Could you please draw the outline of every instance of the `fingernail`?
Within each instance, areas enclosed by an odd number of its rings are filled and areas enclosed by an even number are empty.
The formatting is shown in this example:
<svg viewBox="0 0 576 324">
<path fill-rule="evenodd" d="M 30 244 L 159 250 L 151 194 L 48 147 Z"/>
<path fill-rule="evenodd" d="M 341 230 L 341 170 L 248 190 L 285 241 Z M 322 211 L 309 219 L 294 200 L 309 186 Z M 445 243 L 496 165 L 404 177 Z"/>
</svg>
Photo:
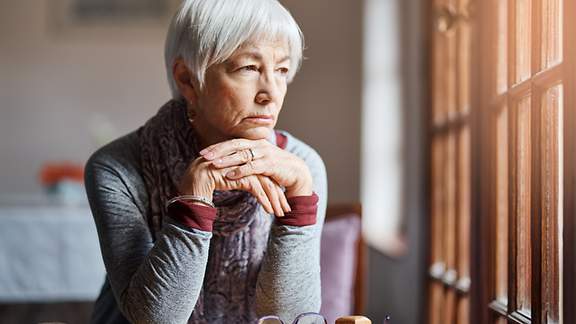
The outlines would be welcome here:
<svg viewBox="0 0 576 324">
<path fill-rule="evenodd" d="M 222 164 L 223 162 L 223 160 L 221 159 L 217 159 L 219 160 L 214 161 L 214 164 Z"/>
<path fill-rule="evenodd" d="M 226 177 L 231 178 L 236 176 L 237 172 L 235 171 L 231 171 L 227 173 L 226 176 Z"/>
<path fill-rule="evenodd" d="M 203 154 L 201 153 L 204 157 L 206 159 L 210 160 L 214 158 L 215 156 L 216 155 L 212 152 L 208 152 Z"/>
</svg>

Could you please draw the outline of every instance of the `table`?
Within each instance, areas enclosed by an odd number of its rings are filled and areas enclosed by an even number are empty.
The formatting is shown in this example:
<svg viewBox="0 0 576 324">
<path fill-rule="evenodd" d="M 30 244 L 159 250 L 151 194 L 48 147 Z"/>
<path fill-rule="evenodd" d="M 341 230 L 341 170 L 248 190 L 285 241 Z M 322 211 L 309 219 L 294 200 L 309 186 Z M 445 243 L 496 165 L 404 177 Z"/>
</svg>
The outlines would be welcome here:
<svg viewBox="0 0 576 324">
<path fill-rule="evenodd" d="M 105 276 L 105 271 L 102 260 L 95 226 L 87 203 L 68 205 L 37 198 L 29 199 L 21 197 L 17 199 L 0 198 L 0 303 L 28 302 L 91 301 L 97 297 Z"/>
</svg>

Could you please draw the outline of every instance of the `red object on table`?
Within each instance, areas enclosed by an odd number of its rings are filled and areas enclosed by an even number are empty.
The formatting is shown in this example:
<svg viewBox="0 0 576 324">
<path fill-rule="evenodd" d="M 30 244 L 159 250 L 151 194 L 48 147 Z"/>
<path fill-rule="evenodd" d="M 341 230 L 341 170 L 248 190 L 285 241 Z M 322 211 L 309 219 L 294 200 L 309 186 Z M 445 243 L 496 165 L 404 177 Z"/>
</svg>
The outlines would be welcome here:
<svg viewBox="0 0 576 324">
<path fill-rule="evenodd" d="M 55 184 L 63 180 L 68 180 L 83 183 L 84 175 L 84 169 L 82 165 L 77 164 L 69 162 L 50 162 L 42 165 L 40 169 L 39 175 L 39 179 L 42 185 L 46 186 L 50 186 Z"/>
</svg>

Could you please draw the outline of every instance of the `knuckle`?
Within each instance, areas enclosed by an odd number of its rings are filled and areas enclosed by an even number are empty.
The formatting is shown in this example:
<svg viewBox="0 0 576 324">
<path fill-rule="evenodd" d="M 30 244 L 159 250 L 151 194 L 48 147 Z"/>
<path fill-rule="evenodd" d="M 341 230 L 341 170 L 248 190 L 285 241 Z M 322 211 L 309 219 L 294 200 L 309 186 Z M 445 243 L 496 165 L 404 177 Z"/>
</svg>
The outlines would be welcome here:
<svg viewBox="0 0 576 324">
<path fill-rule="evenodd" d="M 252 159 L 251 160 L 251 155 L 249 151 L 247 150 L 243 150 L 241 154 L 241 156 L 242 162 L 247 163 L 249 163 Z"/>
<path fill-rule="evenodd" d="M 241 188 L 246 188 L 248 189 L 252 187 L 252 185 L 246 178 L 242 178 L 237 180 L 236 181 Z"/>
<path fill-rule="evenodd" d="M 259 197 L 263 198 L 267 198 L 267 197 L 266 193 L 262 190 L 258 190 L 258 193 L 257 193 Z"/>
<path fill-rule="evenodd" d="M 262 182 L 263 186 L 271 192 L 273 192 L 274 186 L 270 181 L 265 178 L 263 178 Z"/>
<path fill-rule="evenodd" d="M 239 149 L 241 147 L 242 141 L 241 139 L 236 139 L 232 140 L 232 147 L 236 149 Z"/>
<path fill-rule="evenodd" d="M 263 187 L 257 186 L 255 186 L 252 188 L 254 193 L 255 193 L 257 197 L 263 198 L 266 197 L 266 193 L 265 192 L 262 188 Z"/>
</svg>

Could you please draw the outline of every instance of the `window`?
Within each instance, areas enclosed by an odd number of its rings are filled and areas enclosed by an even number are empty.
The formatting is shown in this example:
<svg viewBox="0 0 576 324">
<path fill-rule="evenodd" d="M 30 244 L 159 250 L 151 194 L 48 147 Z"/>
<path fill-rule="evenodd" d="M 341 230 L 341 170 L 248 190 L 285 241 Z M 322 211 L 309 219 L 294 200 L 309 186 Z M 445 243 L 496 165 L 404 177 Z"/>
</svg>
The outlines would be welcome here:
<svg viewBox="0 0 576 324">
<path fill-rule="evenodd" d="M 470 87 L 471 49 L 471 28 L 468 20 L 469 0 L 436 0 L 434 4 L 435 18 L 432 55 L 432 110 L 430 114 L 430 150 L 431 158 L 430 173 L 431 179 L 430 216 L 431 242 L 428 293 L 429 291 L 428 307 L 429 323 L 435 324 L 456 323 L 470 323 L 470 302 L 469 289 L 471 281 L 470 272 L 471 172 L 471 125 L 470 121 L 471 97 Z"/>
<path fill-rule="evenodd" d="M 436 29 L 433 34 L 431 139 L 430 148 L 430 228 L 431 232 L 429 298 L 429 323 L 576 323 L 574 303 L 575 291 L 575 179 L 576 151 L 576 101 L 574 97 L 576 64 L 575 40 L 576 6 L 571 0 L 491 0 L 466 3 L 462 0 L 434 0 Z M 464 285 L 459 285 L 468 275 L 471 282 L 470 297 Z"/>
</svg>

